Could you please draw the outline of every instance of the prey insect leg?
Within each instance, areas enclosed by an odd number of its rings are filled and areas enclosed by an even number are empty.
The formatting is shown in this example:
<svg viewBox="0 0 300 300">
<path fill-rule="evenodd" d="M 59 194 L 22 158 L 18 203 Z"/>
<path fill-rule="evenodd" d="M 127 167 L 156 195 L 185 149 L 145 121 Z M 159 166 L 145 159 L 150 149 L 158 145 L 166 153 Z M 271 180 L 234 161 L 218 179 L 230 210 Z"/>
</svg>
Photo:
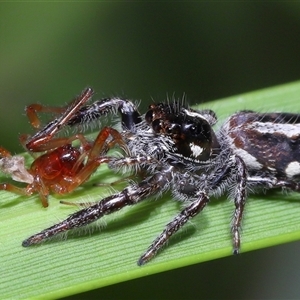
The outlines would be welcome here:
<svg viewBox="0 0 300 300">
<path fill-rule="evenodd" d="M 87 144 L 82 146 L 88 150 L 82 151 L 81 156 L 74 165 L 72 170 L 74 174 L 68 179 L 67 175 L 64 176 L 64 180 L 68 180 L 68 184 L 65 188 L 64 192 L 68 192 L 74 190 L 83 183 L 88 180 L 91 175 L 100 165 L 104 163 L 108 163 L 113 158 L 103 156 L 116 144 L 125 147 L 122 137 L 118 131 L 110 127 L 104 127 L 100 132 L 93 143 L 90 149 Z M 81 144 L 87 143 L 83 135 Z M 87 158 L 86 162 L 82 168 L 82 162 Z M 62 187 L 60 185 L 59 189 L 61 194 Z M 109 139 L 110 135 L 112 137 L 110 141 Z"/>
</svg>

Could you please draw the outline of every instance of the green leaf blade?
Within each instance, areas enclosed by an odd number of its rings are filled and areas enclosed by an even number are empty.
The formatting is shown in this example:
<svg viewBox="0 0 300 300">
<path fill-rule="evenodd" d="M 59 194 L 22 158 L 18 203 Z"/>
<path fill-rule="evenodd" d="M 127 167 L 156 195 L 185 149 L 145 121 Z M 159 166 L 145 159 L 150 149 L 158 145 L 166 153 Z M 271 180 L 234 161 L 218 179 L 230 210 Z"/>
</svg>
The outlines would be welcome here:
<svg viewBox="0 0 300 300">
<path fill-rule="evenodd" d="M 47 209 L 43 209 L 37 195 L 29 197 L 21 197 L 4 191 L 0 191 L 0 241 L 1 253 L 0 268 L 3 275 L 0 281 L 1 297 L 6 298 L 57 298 L 180 267 L 226 256 L 231 254 L 230 222 L 233 210 L 233 204 L 224 198 L 212 200 L 202 213 L 191 221 L 187 226 L 172 238 L 168 246 L 161 251 L 158 256 L 145 266 L 138 267 L 136 263 L 139 257 L 164 227 L 182 208 L 182 204 L 172 200 L 169 194 L 160 199 L 147 201 L 134 207 L 128 207 L 113 215 L 105 217 L 103 221 L 68 237 L 68 239 L 58 238 L 38 246 L 24 248 L 20 245 L 24 239 L 64 218 L 77 209 L 59 204 L 59 199 L 70 201 L 98 201 L 109 192 L 105 189 L 91 186 L 93 182 L 113 181 L 116 177 L 104 166 L 99 169 L 88 182 L 69 195 L 62 197 L 51 196 L 49 200 L 50 204 Z M 299 195 L 294 193 L 288 194 L 277 192 L 264 195 L 249 195 L 243 226 L 241 256 L 244 252 L 300 239 L 300 225 L 297 221 L 300 211 Z M 278 111 L 299 112 L 300 82 L 297 82 L 231 97 L 202 105 L 201 108 L 209 108 L 215 110 L 221 122 L 233 112 L 243 109 L 252 109 L 263 112 Z M 2 175 L 0 182 L 8 180 Z M 104 221 L 107 225 L 103 226 Z"/>
</svg>

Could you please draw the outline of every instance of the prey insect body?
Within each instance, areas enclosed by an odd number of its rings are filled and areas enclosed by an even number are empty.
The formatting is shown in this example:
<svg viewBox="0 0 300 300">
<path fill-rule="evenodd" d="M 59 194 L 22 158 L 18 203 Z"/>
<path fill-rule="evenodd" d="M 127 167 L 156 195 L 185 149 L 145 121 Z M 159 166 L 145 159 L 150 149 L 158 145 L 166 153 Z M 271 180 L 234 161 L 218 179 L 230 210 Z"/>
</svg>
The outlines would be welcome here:
<svg viewBox="0 0 300 300">
<path fill-rule="evenodd" d="M 65 108 L 55 108 L 47 107 L 37 104 L 32 104 L 26 108 L 27 115 L 33 127 L 40 128 L 40 121 L 37 114 L 39 112 L 53 112 L 51 113 L 61 114 L 32 136 L 26 135 L 21 135 L 20 139 L 25 148 L 34 158 L 34 160 L 29 168 L 25 168 L 25 161 L 23 156 L 17 155 L 13 156 L 8 150 L 0 147 L 0 171 L 11 176 L 14 181 L 26 183 L 26 187 L 19 187 L 9 183 L 0 183 L 0 190 L 4 190 L 21 195 L 29 196 L 34 193 L 38 193 L 44 207 L 48 207 L 48 197 L 51 192 L 58 194 L 65 194 L 71 192 L 86 181 L 105 159 L 99 156 L 105 153 L 117 143 L 123 144 L 122 138 L 118 132 L 112 128 L 104 127 L 92 143 L 81 133 L 66 137 L 57 137 L 57 133 L 64 127 L 75 113 L 80 113 L 79 109 L 90 99 L 93 93 L 92 89 L 88 88 L 68 106 Z M 80 145 L 78 147 L 71 144 L 75 141 L 78 141 Z"/>
<path fill-rule="evenodd" d="M 210 110 L 193 110 L 183 101 L 169 101 L 150 105 L 147 112 L 141 116 L 134 104 L 128 100 L 117 98 L 108 98 L 83 107 L 71 117 L 65 125 L 72 126 L 94 121 L 105 113 L 120 113 L 122 125 L 121 138 L 127 150 L 122 158 L 102 154 L 103 162 L 108 164 L 111 169 L 116 170 L 130 168 L 143 170 L 144 178 L 120 191 L 74 213 L 63 221 L 35 234 L 22 242 L 24 247 L 39 243 L 53 236 L 71 229 L 87 225 L 104 216 L 119 210 L 126 206 L 134 205 L 154 195 L 160 195 L 170 189 L 175 199 L 185 202 L 185 208 L 167 224 L 165 228 L 138 260 L 138 265 L 142 265 L 150 261 L 175 233 L 191 219 L 200 213 L 208 203 L 211 197 L 217 197 L 226 192 L 234 202 L 234 212 L 231 226 L 233 253 L 239 253 L 241 239 L 240 235 L 242 219 L 249 190 L 283 188 L 299 192 L 300 164 L 300 115 L 287 113 L 270 113 L 264 114 L 251 111 L 241 111 L 234 114 L 227 119 L 218 131 L 214 132 L 213 127 L 217 121 L 215 113 Z"/>
</svg>

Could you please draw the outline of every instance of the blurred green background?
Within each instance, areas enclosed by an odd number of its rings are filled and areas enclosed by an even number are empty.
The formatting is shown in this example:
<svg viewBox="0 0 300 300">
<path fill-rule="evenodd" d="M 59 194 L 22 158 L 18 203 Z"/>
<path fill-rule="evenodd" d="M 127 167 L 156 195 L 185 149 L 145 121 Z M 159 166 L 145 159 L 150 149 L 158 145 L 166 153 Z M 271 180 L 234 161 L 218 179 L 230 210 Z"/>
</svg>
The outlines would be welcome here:
<svg viewBox="0 0 300 300">
<path fill-rule="evenodd" d="M 191 103 L 198 103 L 288 82 L 300 79 L 300 4 L 293 2 L 160 2 L 126 2 L 22 3 L 0 3 L 0 144 L 15 153 L 23 151 L 17 139 L 19 134 L 33 132 L 24 114 L 25 105 L 36 102 L 51 105 L 65 105 L 86 86 L 93 86 L 98 97 L 116 95 L 141 100 L 141 112 L 145 109 L 152 99 L 162 100 L 168 95 L 182 96 L 184 92 Z M 131 281 L 89 292 L 85 296 L 96 296 L 102 299 L 177 299 L 226 298 L 246 299 L 253 298 L 300 298 L 299 278 L 300 274 L 300 242 L 291 244 L 209 262 Z M 71 297 L 78 300 L 84 296 L 80 295 Z"/>
</svg>

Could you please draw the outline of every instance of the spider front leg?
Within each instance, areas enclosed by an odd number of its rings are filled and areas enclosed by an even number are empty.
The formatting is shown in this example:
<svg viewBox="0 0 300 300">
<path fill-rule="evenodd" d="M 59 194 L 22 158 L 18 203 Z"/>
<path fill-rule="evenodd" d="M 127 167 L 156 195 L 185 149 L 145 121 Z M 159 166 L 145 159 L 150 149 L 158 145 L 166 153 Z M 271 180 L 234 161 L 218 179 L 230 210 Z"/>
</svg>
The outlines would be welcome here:
<svg viewBox="0 0 300 300">
<path fill-rule="evenodd" d="M 104 157 L 100 157 L 96 158 L 95 163 L 99 162 L 99 165 L 103 163 L 107 163 L 111 169 L 119 169 L 123 167 L 128 167 L 146 163 L 154 163 L 152 162 L 157 160 L 155 159 L 147 156 L 127 157 L 118 159 L 113 157 L 103 156 Z M 95 204 L 95 202 L 75 202 L 77 203 L 61 200 L 60 203 L 62 204 L 76 206 L 86 207 L 91 206 Z M 124 178 L 118 180 L 112 183 L 109 183 L 109 185 L 113 185 L 129 179 L 137 175 L 133 174 L 128 176 L 124 179 Z M 94 184 L 97 186 L 102 186 L 106 184 Z"/>
<path fill-rule="evenodd" d="M 104 216 L 120 210 L 121 209 L 129 205 L 134 205 L 140 202 L 150 196 L 168 188 L 169 186 L 171 173 L 168 170 L 157 173 L 150 177 L 142 181 L 138 184 L 129 186 L 119 193 L 110 196 L 105 198 L 93 205 L 78 211 L 70 215 L 67 219 L 36 234 L 23 241 L 22 246 L 27 247 L 31 245 L 40 243 L 49 238 L 58 234 L 69 230 L 87 225 L 99 219 Z"/>
<path fill-rule="evenodd" d="M 69 121 L 78 110 L 91 98 L 93 94 L 93 90 L 90 88 L 88 88 L 83 91 L 81 95 L 76 98 L 72 103 L 65 108 L 57 108 L 55 107 L 51 108 L 49 107 L 47 108 L 38 104 L 34 104 L 27 107 L 26 110 L 27 115 L 33 127 L 38 128 L 40 127 L 40 121 L 38 117 L 37 112 L 47 112 L 62 113 L 61 116 L 48 123 L 46 126 L 31 137 L 27 135 L 21 135 L 20 140 L 21 144 L 25 146 L 26 149 L 32 152 L 40 152 L 50 150 L 62 145 L 64 142 L 59 139 L 53 139 L 54 135 L 60 131 Z"/>
</svg>

